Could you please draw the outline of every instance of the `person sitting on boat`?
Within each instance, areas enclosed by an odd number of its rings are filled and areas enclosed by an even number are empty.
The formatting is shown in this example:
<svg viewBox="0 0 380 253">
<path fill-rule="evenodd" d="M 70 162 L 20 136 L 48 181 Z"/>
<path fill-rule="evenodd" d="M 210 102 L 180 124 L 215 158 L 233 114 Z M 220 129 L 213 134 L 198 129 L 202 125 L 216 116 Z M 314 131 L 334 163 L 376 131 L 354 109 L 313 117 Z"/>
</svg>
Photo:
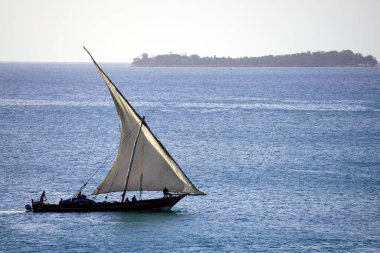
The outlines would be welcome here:
<svg viewBox="0 0 380 253">
<path fill-rule="evenodd" d="M 170 195 L 168 189 L 165 187 L 163 190 L 164 198 L 171 196 Z"/>
<path fill-rule="evenodd" d="M 43 203 L 44 199 L 46 201 L 47 200 L 46 196 L 45 191 L 43 191 L 40 197 L 40 203 Z"/>
<path fill-rule="evenodd" d="M 137 200 L 135 194 L 132 198 L 132 202 L 138 201 Z"/>
</svg>

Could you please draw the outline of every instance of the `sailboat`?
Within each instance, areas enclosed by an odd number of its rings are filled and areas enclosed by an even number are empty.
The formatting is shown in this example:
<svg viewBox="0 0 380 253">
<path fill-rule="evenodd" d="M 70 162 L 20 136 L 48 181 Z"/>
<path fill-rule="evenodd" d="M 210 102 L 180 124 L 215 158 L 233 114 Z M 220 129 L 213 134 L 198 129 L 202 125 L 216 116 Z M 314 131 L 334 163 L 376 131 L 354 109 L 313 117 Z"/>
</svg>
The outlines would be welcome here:
<svg viewBox="0 0 380 253">
<path fill-rule="evenodd" d="M 38 201 L 32 200 L 32 205 L 26 205 L 25 207 L 28 211 L 39 212 L 58 212 L 123 211 L 162 210 L 169 210 L 179 201 L 186 196 L 191 195 L 205 195 L 202 191 L 198 190 L 182 170 L 162 144 L 155 136 L 150 129 L 144 118 L 139 115 L 111 80 L 96 62 L 88 50 L 84 47 L 104 81 L 110 93 L 117 111 L 120 121 L 120 142 L 117 155 L 110 170 L 104 179 L 94 190 L 91 195 L 107 194 L 113 192 L 122 192 L 120 201 L 107 201 L 97 202 L 86 197 L 80 194 L 87 182 L 81 187 L 76 196 L 70 199 L 62 200 L 57 204 L 44 203 L 43 200 Z M 126 196 L 128 191 L 163 191 L 163 197 L 159 197 L 147 199 L 138 199 L 134 198 L 131 202 Z"/>
</svg>

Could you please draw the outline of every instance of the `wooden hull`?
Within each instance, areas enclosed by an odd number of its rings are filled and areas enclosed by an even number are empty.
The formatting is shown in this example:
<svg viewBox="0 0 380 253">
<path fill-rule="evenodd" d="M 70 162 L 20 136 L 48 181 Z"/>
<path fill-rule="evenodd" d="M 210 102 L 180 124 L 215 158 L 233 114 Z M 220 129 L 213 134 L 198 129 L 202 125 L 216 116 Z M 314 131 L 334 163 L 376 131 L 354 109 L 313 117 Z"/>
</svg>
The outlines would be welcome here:
<svg viewBox="0 0 380 253">
<path fill-rule="evenodd" d="M 52 204 L 46 203 L 32 202 L 31 211 L 36 212 L 107 212 L 105 211 L 114 212 L 118 212 L 141 211 L 150 210 L 154 211 L 165 210 L 169 210 L 179 201 L 186 195 L 177 195 L 169 197 L 154 199 L 140 200 L 132 202 L 98 202 L 82 204 L 76 204 L 72 203 L 64 204 Z"/>
</svg>

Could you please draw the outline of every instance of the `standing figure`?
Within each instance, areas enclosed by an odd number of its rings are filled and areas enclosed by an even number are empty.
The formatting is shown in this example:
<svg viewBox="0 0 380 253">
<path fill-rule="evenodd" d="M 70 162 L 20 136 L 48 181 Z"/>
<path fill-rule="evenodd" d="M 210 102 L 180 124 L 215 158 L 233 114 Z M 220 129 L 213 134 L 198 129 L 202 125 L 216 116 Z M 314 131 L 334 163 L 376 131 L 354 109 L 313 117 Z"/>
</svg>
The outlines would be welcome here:
<svg viewBox="0 0 380 253">
<path fill-rule="evenodd" d="M 47 200 L 46 196 L 45 191 L 43 191 L 40 197 L 40 203 L 43 203 L 44 199 L 46 201 Z"/>
</svg>

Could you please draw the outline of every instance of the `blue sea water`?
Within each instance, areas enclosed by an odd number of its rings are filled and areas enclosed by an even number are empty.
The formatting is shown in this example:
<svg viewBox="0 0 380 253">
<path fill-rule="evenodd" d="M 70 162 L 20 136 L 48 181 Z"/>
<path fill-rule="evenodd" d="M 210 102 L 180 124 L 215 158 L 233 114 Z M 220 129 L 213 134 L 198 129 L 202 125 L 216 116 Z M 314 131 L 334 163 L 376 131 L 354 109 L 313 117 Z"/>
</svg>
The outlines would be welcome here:
<svg viewBox="0 0 380 253">
<path fill-rule="evenodd" d="M 61 198 L 69 197 L 94 173 L 99 170 L 83 193 L 89 194 L 106 174 L 112 164 L 119 142 L 119 121 L 111 99 L 106 88 L 92 64 L 42 64 L 0 63 L 0 252 L 308 252 L 380 252 L 380 68 L 132 68 L 122 64 L 100 64 L 150 127 L 195 185 L 208 195 L 200 197 L 186 197 L 169 212 L 117 213 L 25 213 L 23 207 L 45 189 L 49 202 L 57 202 Z"/>
</svg>

